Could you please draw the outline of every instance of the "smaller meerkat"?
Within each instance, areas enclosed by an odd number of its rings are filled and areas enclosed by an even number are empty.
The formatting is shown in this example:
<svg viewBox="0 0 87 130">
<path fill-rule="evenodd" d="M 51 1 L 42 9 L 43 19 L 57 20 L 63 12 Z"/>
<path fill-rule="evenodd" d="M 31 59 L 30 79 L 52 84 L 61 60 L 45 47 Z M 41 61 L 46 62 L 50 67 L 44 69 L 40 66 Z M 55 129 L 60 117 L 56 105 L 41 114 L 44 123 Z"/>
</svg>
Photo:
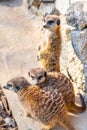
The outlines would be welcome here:
<svg viewBox="0 0 87 130">
<path fill-rule="evenodd" d="M 48 91 L 47 92 L 41 89 L 40 87 L 36 86 L 30 86 L 26 79 L 22 78 L 23 79 L 16 77 L 18 78 L 14 78 L 8 81 L 6 86 L 3 87 L 6 89 L 8 89 L 13 91 L 17 93 L 19 98 L 21 102 L 24 106 L 27 113 L 30 113 L 33 118 L 37 120 L 42 122 L 44 125 L 44 129 L 42 130 L 50 130 L 55 127 L 58 123 L 62 126 L 67 130 L 75 130 L 75 129 L 72 124 L 67 114 L 66 106 L 62 96 L 59 92 L 59 94 L 57 93 L 56 95 L 56 89 L 54 92 Z"/>
<path fill-rule="evenodd" d="M 44 39 L 41 43 L 38 48 L 38 60 L 40 64 L 40 67 L 44 68 L 47 71 L 55 71 L 60 72 L 60 58 L 62 43 L 61 32 L 61 28 L 60 24 L 61 24 L 59 16 L 55 15 L 47 15 L 44 19 L 45 24 L 42 26 L 45 28 L 45 32 Z"/>
<path fill-rule="evenodd" d="M 84 112 L 86 109 L 86 104 L 85 104 L 83 96 L 80 94 L 79 93 L 81 101 L 82 105 L 83 106 L 79 106 L 75 104 L 75 97 L 73 85 L 71 82 L 64 74 L 55 72 L 49 72 L 47 73 L 44 69 L 40 68 L 33 68 L 35 69 L 31 69 L 28 73 L 29 77 L 29 80 L 30 84 L 37 85 L 46 91 L 50 90 L 51 91 L 55 91 L 56 88 L 57 92 L 62 94 L 63 96 L 63 98 L 66 104 L 66 106 L 68 110 L 69 111 L 73 113 L 77 113 Z"/>
</svg>

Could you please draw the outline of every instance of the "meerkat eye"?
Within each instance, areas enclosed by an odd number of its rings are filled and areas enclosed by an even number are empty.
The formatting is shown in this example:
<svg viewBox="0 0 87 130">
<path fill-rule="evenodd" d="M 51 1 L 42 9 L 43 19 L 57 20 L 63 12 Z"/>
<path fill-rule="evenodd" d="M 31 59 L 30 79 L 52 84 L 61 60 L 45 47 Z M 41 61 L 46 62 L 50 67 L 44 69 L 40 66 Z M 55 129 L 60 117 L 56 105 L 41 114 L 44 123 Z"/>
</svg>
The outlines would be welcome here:
<svg viewBox="0 0 87 130">
<path fill-rule="evenodd" d="M 18 90 L 21 88 L 18 86 L 15 87 L 17 91 Z"/>
<path fill-rule="evenodd" d="M 54 20 L 50 20 L 46 23 L 50 25 L 54 23 Z"/>
<path fill-rule="evenodd" d="M 57 23 L 57 25 L 60 25 L 60 20 L 58 20 Z"/>
<path fill-rule="evenodd" d="M 42 74 L 41 76 L 38 77 L 38 80 L 42 80 L 40 79 L 43 78 Z"/>
<path fill-rule="evenodd" d="M 7 86 L 12 87 L 12 84 L 8 83 L 7 82 Z"/>
</svg>

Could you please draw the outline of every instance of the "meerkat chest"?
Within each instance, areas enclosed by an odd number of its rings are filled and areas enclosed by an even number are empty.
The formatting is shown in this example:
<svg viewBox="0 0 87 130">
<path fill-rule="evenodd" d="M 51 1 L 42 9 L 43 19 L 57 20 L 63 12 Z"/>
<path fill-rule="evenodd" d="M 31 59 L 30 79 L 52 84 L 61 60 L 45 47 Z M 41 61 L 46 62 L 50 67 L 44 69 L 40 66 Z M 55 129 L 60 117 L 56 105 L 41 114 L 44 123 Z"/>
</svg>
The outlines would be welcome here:
<svg viewBox="0 0 87 130">
<path fill-rule="evenodd" d="M 51 39 L 52 33 L 48 30 L 46 30 L 45 35 L 45 43 L 48 44 L 49 44 L 49 43 Z"/>
</svg>

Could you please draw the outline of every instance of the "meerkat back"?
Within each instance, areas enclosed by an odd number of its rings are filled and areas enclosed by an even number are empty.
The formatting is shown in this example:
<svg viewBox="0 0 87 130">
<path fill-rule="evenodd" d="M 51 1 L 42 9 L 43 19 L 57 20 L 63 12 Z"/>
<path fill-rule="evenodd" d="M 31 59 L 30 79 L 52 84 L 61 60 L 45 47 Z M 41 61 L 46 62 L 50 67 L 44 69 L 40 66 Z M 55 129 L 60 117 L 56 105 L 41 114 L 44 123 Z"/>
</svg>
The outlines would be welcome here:
<svg viewBox="0 0 87 130">
<path fill-rule="evenodd" d="M 38 47 L 38 59 L 40 67 L 44 68 L 47 71 L 55 71 L 60 72 L 60 57 L 62 45 L 61 31 L 61 27 L 60 27 L 61 25 L 59 17 L 55 15 L 47 15 L 44 20 L 45 22 L 46 23 L 42 26 L 45 28 L 44 40 L 42 40 L 42 41 Z"/>
<path fill-rule="evenodd" d="M 55 72 L 49 72 L 47 73 L 44 69 L 40 68 L 33 68 L 35 69 L 30 69 L 32 70 L 28 73 L 29 77 L 29 82 L 34 85 L 36 85 L 36 84 L 40 87 L 46 91 L 55 91 L 56 88 L 57 93 L 62 93 L 64 101 L 65 101 L 68 111 L 75 113 L 77 113 L 84 112 L 86 109 L 86 105 L 83 97 L 80 93 L 79 95 L 81 100 L 82 106 L 77 105 L 75 102 L 75 95 L 73 85 L 71 82 L 64 74 Z"/>
</svg>

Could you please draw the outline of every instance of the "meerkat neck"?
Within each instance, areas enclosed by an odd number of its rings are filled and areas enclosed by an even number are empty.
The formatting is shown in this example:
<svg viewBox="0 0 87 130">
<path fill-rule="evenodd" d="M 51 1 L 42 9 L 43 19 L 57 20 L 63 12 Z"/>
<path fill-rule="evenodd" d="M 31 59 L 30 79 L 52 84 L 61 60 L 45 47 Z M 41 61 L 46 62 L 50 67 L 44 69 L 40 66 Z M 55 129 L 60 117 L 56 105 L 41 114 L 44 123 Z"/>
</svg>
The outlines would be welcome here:
<svg viewBox="0 0 87 130">
<path fill-rule="evenodd" d="M 60 27 L 58 27 L 55 29 L 50 31 L 49 34 L 49 39 L 56 40 L 54 39 L 59 39 L 60 41 L 61 37 L 61 32 Z"/>
<path fill-rule="evenodd" d="M 56 30 L 53 31 L 53 35 L 54 34 L 53 36 L 57 36 L 59 38 L 61 38 L 61 31 L 60 27 L 57 27 Z"/>
<path fill-rule="evenodd" d="M 53 50 L 54 48 L 54 50 L 58 48 L 59 48 L 59 44 L 63 43 L 62 42 L 61 33 L 60 27 L 57 27 L 55 30 L 51 31 L 50 32 L 48 36 L 47 43 L 49 43 L 48 46 L 49 50 Z"/>
</svg>

